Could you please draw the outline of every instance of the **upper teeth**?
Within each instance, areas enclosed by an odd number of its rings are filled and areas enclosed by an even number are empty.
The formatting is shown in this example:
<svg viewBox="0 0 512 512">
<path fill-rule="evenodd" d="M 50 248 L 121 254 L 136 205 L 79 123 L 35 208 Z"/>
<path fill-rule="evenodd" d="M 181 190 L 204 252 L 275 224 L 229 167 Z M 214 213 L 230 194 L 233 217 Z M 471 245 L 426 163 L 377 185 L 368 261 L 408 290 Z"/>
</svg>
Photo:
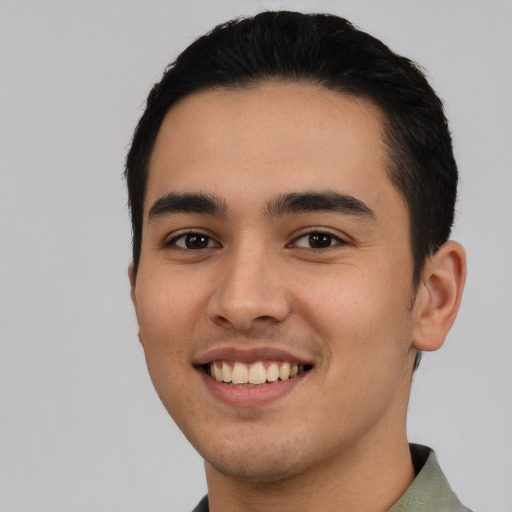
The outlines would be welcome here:
<svg viewBox="0 0 512 512">
<path fill-rule="evenodd" d="M 209 364 L 209 372 L 217 381 L 221 382 L 237 384 L 262 384 L 266 382 L 274 382 L 279 379 L 286 380 L 297 375 L 304 370 L 303 366 L 295 363 L 271 361 L 265 364 L 261 361 L 256 362 L 249 365 L 239 362 L 230 363 L 225 361 L 216 361 Z"/>
</svg>

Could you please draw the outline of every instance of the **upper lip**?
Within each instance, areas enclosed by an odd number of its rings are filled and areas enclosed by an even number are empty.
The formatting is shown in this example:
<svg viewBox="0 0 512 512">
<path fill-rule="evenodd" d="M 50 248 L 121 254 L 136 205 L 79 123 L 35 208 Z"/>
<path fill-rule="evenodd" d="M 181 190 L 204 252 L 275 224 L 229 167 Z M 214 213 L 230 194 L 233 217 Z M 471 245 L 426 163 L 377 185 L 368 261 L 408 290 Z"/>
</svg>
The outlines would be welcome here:
<svg viewBox="0 0 512 512">
<path fill-rule="evenodd" d="M 287 350 L 269 346 L 262 346 L 244 349 L 239 347 L 218 347 L 207 350 L 197 355 L 193 360 L 193 364 L 198 366 L 207 364 L 217 360 L 235 361 L 249 364 L 254 362 L 267 360 L 276 361 L 283 361 L 306 365 L 310 365 L 314 364 L 311 360 L 297 355 Z"/>
</svg>

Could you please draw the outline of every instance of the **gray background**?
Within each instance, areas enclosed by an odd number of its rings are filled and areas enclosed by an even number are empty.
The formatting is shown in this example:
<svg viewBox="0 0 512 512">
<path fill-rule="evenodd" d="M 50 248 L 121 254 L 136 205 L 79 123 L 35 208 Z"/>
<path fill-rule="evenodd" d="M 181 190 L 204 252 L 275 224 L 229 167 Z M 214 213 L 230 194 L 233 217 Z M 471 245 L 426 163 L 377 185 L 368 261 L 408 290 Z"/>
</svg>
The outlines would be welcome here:
<svg viewBox="0 0 512 512">
<path fill-rule="evenodd" d="M 158 1 L 5 1 L 0 1 L 0 229 L 0 511 L 188 511 L 206 490 L 201 461 L 168 417 L 151 386 L 137 339 L 126 270 L 130 259 L 130 233 L 122 171 L 126 149 L 148 91 L 169 61 L 196 37 L 220 21 L 266 8 L 289 8 L 308 11 L 330 11 L 344 16 L 424 66 L 440 96 L 445 100 L 462 177 L 461 194 L 454 237 L 467 246 L 470 276 L 458 321 L 441 352 L 427 355 L 414 381 L 409 418 L 410 439 L 434 446 L 447 476 L 464 503 L 478 511 L 512 511 L 511 308 L 511 185 L 512 105 L 511 96 L 512 1 L 418 1 Z"/>
</svg>

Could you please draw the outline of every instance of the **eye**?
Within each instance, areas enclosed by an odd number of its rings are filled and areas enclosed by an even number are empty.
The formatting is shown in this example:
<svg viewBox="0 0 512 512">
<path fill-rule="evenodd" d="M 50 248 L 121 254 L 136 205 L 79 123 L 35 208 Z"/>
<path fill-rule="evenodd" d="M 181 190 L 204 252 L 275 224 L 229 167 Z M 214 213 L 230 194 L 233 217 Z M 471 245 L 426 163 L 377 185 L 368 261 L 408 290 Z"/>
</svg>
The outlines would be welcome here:
<svg viewBox="0 0 512 512">
<path fill-rule="evenodd" d="M 198 250 L 205 249 L 213 247 L 219 247 L 219 244 L 215 240 L 208 236 L 204 234 L 200 233 L 187 233 L 176 237 L 169 242 L 168 246 L 175 246 L 182 249 L 191 250 Z"/>
<path fill-rule="evenodd" d="M 329 233 L 323 232 L 311 232 L 307 234 L 302 236 L 301 236 L 294 241 L 294 244 L 296 247 L 308 249 L 326 249 L 335 246 L 340 245 L 344 245 L 347 243 L 339 238 Z"/>
</svg>

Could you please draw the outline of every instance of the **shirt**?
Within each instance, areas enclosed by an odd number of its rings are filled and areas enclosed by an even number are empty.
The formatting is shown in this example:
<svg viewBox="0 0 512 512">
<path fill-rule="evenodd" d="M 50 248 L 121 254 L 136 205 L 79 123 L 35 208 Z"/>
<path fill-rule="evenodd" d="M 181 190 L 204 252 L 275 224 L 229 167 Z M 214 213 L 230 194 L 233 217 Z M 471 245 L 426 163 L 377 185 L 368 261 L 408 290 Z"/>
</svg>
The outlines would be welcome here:
<svg viewBox="0 0 512 512">
<path fill-rule="evenodd" d="M 411 444 L 410 449 L 416 476 L 413 482 L 407 490 L 387 512 L 471 512 L 468 508 L 464 507 L 450 487 L 439 465 L 434 451 L 426 446 Z M 192 512 L 209 512 L 208 498 L 206 495 Z"/>
</svg>

